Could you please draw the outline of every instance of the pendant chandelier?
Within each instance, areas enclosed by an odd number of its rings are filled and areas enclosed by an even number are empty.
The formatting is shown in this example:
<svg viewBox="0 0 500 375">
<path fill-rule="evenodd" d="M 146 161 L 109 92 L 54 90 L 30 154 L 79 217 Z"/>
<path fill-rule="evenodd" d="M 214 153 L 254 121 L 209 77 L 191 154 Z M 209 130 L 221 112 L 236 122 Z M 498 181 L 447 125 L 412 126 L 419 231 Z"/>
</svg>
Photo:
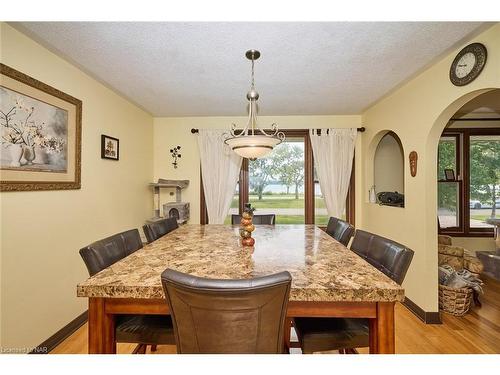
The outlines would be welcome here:
<svg viewBox="0 0 500 375">
<path fill-rule="evenodd" d="M 257 126 L 257 115 L 258 107 L 257 102 L 259 95 L 255 89 L 254 80 L 254 61 L 260 57 L 260 52 L 256 50 L 250 50 L 246 52 L 246 56 L 251 62 L 251 87 L 246 97 L 249 102 L 248 107 L 248 118 L 246 126 L 242 129 L 237 129 L 237 127 L 233 122 L 230 132 L 230 136 L 224 141 L 234 152 L 243 157 L 252 160 L 263 157 L 270 153 L 276 145 L 280 144 L 285 138 L 284 133 L 279 131 L 277 125 L 273 123 L 269 132 L 267 132 Z"/>
</svg>

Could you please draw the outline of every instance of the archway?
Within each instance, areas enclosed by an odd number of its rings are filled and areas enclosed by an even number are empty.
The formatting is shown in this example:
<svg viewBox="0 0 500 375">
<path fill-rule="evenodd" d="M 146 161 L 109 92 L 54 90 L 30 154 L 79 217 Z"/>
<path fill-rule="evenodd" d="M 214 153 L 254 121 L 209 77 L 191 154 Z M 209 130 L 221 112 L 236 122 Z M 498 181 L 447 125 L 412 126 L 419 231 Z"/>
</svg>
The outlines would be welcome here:
<svg viewBox="0 0 500 375">
<path fill-rule="evenodd" d="M 425 150 L 425 185 L 427 192 L 426 196 L 427 200 L 426 204 L 425 221 L 425 233 L 428 252 L 436 254 L 437 260 L 438 236 L 438 232 L 437 219 L 438 215 L 437 198 L 438 191 L 437 186 L 437 175 L 438 147 L 440 138 L 450 119 L 457 111 L 467 103 L 479 96 L 490 91 L 498 88 L 492 87 L 472 91 L 465 94 L 458 98 L 447 106 L 435 120 L 427 138 Z"/>
</svg>

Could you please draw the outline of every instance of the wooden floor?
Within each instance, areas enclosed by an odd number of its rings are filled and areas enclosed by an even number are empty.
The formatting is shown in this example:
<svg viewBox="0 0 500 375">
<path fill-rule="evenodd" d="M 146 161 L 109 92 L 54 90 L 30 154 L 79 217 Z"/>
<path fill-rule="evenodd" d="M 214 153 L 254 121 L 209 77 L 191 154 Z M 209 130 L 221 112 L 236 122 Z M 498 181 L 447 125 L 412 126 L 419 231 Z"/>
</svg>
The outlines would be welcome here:
<svg viewBox="0 0 500 375">
<path fill-rule="evenodd" d="M 456 317 L 442 313 L 443 325 L 427 325 L 423 323 L 401 304 L 396 304 L 396 353 L 447 353 L 451 354 L 474 353 L 500 353 L 500 283 L 483 276 L 485 293 L 481 298 L 483 304 L 481 308 L 473 307 L 465 317 Z M 53 350 L 50 354 L 82 354 L 87 353 L 87 324 L 85 324 Z M 131 344 L 118 344 L 117 349 L 118 353 L 126 354 L 132 352 L 137 345 Z M 157 354 L 171 354 L 176 353 L 175 346 L 158 346 Z M 362 353 L 367 353 L 367 347 L 358 350 Z M 146 353 L 150 352 L 150 347 Z"/>
</svg>

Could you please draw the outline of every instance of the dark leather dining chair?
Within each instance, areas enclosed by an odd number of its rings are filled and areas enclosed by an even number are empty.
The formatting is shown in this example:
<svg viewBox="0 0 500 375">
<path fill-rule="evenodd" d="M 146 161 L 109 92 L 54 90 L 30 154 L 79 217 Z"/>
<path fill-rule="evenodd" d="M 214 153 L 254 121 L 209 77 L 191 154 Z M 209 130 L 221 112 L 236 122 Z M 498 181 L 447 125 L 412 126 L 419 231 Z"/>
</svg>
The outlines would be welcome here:
<svg viewBox="0 0 500 375">
<path fill-rule="evenodd" d="M 133 229 L 119 233 L 95 242 L 79 250 L 79 252 L 87 267 L 90 277 L 143 247 L 139 232 L 137 229 Z"/>
<path fill-rule="evenodd" d="M 144 353 L 147 345 L 152 345 L 152 351 L 156 350 L 156 345 L 174 345 L 175 341 L 172 322 L 170 316 L 152 315 L 117 315 L 115 321 L 115 336 L 116 342 L 135 343 L 139 344 L 134 352 L 140 353 Z M 79 252 L 87 267 L 90 276 L 94 275 L 143 247 L 139 232 L 136 228 L 103 239 L 95 242 L 79 250 Z"/>
<path fill-rule="evenodd" d="M 148 243 L 150 243 L 161 237 L 178 228 L 177 218 L 172 217 L 161 220 L 154 223 L 146 224 L 143 226 L 143 230 L 146 237 Z"/>
<path fill-rule="evenodd" d="M 275 214 L 264 214 L 262 215 L 254 215 L 252 221 L 253 224 L 258 225 L 275 225 Z M 232 214 L 231 219 L 232 225 L 239 225 L 241 221 L 241 217 L 240 215 L 236 215 Z"/>
<path fill-rule="evenodd" d="M 251 279 L 235 280 L 207 279 L 194 276 L 167 269 L 161 274 L 161 280 L 174 325 L 174 330 L 178 353 L 282 353 L 284 349 L 284 326 L 291 283 L 291 275 L 287 272 Z"/>
<path fill-rule="evenodd" d="M 373 266 L 388 276 L 398 284 L 402 284 L 414 254 L 412 250 L 403 245 L 391 240 L 371 233 L 366 231 L 357 230 L 350 249 L 360 256 Z"/>
<path fill-rule="evenodd" d="M 353 225 L 341 219 L 334 217 L 330 217 L 327 227 L 326 232 L 328 234 L 339 242 L 345 246 L 347 246 L 354 233 L 355 229 Z"/>
<path fill-rule="evenodd" d="M 341 318 L 295 318 L 293 322 L 303 353 L 311 353 L 319 351 L 338 350 L 342 352 L 354 352 L 354 348 L 369 346 L 369 319 Z M 357 230 L 350 249 L 400 285 L 402 283 L 412 260 L 414 252 L 405 246 L 389 239 L 361 230 Z"/>
</svg>

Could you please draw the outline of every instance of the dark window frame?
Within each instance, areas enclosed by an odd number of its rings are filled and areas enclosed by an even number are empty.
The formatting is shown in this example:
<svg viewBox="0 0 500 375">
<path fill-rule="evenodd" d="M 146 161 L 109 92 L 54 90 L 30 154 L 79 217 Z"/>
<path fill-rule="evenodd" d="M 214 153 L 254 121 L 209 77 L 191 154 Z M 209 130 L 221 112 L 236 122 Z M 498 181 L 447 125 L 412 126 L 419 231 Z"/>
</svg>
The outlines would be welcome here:
<svg viewBox="0 0 500 375">
<path fill-rule="evenodd" d="M 494 228 L 478 228 L 470 227 L 470 137 L 478 135 L 500 135 L 500 128 L 449 128 L 444 130 L 441 136 L 448 137 L 453 136 L 457 138 L 456 163 L 456 172 L 455 181 L 459 187 L 459 227 L 438 228 L 438 233 L 448 235 L 454 237 L 494 237 Z M 438 183 L 451 182 L 443 180 L 438 180 Z"/>
<path fill-rule="evenodd" d="M 304 186 L 304 191 L 305 207 L 304 212 L 305 224 L 315 224 L 315 215 L 314 178 L 314 163 L 313 152 L 309 134 L 309 129 L 284 129 L 285 137 L 294 138 L 304 137 L 304 167 L 305 171 Z M 248 201 L 249 191 L 249 182 L 248 159 L 244 158 L 241 166 L 239 182 L 239 214 L 243 211 L 244 203 Z M 353 225 L 355 225 L 355 163 L 353 158 L 352 170 L 349 189 L 346 201 L 346 220 Z M 201 175 L 201 167 L 200 170 L 200 224 L 208 224 L 208 218 L 203 187 L 203 183 Z"/>
</svg>

